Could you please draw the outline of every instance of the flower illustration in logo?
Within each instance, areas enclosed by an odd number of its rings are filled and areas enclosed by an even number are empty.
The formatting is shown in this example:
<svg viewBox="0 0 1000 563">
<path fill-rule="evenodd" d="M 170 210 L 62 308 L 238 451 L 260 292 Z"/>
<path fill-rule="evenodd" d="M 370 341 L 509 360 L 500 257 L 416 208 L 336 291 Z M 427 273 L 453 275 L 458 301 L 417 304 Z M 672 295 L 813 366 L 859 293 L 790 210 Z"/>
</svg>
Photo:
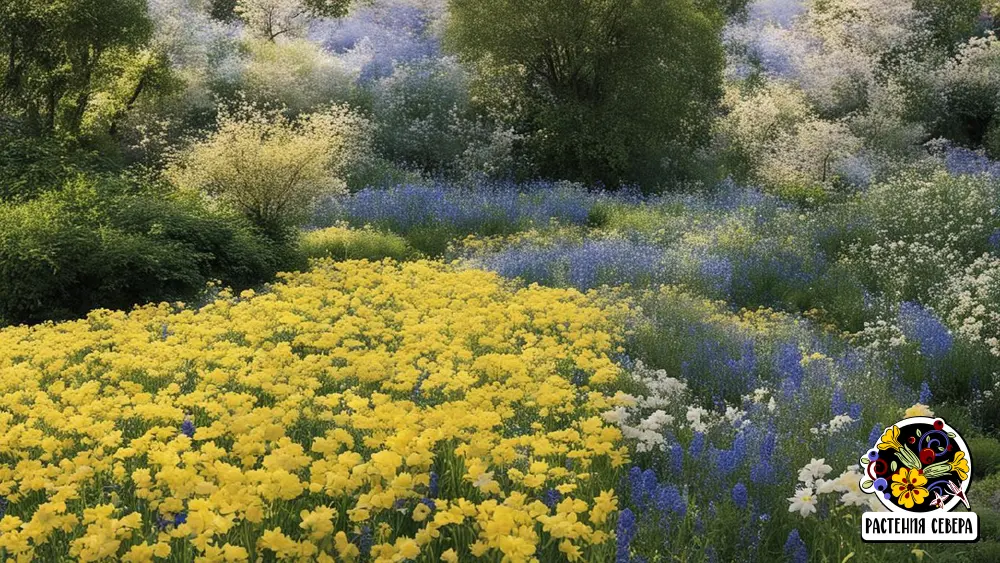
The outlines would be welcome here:
<svg viewBox="0 0 1000 563">
<path fill-rule="evenodd" d="M 877 495 L 882 504 L 891 511 L 904 512 L 928 512 L 936 510 L 951 510 L 960 503 L 969 506 L 965 494 L 968 487 L 971 470 L 971 460 L 967 446 L 960 436 L 941 419 L 919 416 L 905 419 L 885 429 L 878 442 L 860 459 L 865 473 L 860 484 L 863 492 Z"/>
<path fill-rule="evenodd" d="M 928 482 L 928 479 L 922 475 L 922 471 L 914 469 L 902 468 L 891 477 L 893 483 L 891 487 L 892 495 L 897 498 L 898 503 L 908 509 L 913 507 L 916 504 L 922 504 L 929 493 L 925 486 Z"/>
</svg>

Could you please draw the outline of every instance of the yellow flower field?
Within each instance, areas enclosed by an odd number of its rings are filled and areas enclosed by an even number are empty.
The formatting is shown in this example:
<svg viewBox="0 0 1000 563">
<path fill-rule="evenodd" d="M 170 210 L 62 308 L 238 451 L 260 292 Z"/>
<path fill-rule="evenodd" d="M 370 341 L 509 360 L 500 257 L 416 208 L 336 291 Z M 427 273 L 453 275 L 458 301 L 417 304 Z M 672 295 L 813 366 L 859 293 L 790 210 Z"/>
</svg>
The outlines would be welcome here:
<svg viewBox="0 0 1000 563">
<path fill-rule="evenodd" d="M 616 469 L 628 461 L 619 430 L 598 416 L 614 405 L 610 389 L 620 372 L 609 356 L 617 350 L 616 330 L 621 310 L 575 290 L 512 287 L 491 272 L 457 271 L 435 262 L 319 262 L 311 272 L 289 275 L 264 294 L 226 295 L 198 310 L 164 304 L 123 312 L 96 311 L 81 321 L 0 330 L 0 493 L 8 502 L 0 527 L 0 551 L 19 560 L 136 560 L 239 561 L 276 558 L 315 561 L 355 561 L 366 550 L 373 561 L 457 561 L 479 556 L 488 561 L 595 560 L 613 558 Z"/>
</svg>

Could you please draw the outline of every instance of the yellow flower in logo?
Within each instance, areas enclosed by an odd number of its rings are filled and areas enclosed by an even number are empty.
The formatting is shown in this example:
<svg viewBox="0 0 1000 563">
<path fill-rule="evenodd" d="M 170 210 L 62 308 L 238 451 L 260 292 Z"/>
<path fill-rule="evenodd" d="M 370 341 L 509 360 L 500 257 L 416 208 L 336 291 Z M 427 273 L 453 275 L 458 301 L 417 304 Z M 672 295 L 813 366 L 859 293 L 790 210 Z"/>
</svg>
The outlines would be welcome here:
<svg viewBox="0 0 1000 563">
<path fill-rule="evenodd" d="M 898 440 L 900 430 L 898 426 L 889 427 L 882 436 L 880 442 L 877 447 L 881 450 L 892 449 L 900 450 L 902 447 Z"/>
<path fill-rule="evenodd" d="M 959 451 L 955 455 L 954 459 L 949 463 L 951 470 L 957 472 L 959 478 L 963 481 L 967 479 L 970 468 L 964 452 Z"/>
<path fill-rule="evenodd" d="M 901 468 L 898 472 L 893 475 L 891 489 L 893 496 L 898 497 L 898 501 L 900 505 L 907 509 L 911 508 L 916 504 L 922 504 L 929 494 L 927 489 L 923 486 L 929 481 L 918 470 L 910 468 Z"/>
</svg>

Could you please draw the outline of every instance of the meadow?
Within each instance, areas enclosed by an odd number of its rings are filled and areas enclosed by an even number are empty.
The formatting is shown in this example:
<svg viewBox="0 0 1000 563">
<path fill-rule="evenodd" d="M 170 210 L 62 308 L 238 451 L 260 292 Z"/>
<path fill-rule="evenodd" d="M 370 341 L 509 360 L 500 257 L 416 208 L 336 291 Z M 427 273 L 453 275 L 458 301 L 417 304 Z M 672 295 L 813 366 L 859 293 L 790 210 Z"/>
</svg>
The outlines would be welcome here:
<svg viewBox="0 0 1000 563">
<path fill-rule="evenodd" d="M 463 0 L 26 0 L 0 3 L 0 115 L 0 559 L 6 561 L 663 562 L 991 562 L 1000 560 L 1000 43 L 993 34 L 1000 6 L 990 0 L 680 0 L 676 2 Z M 973 461 L 951 469 L 973 474 L 968 498 L 982 528 L 977 543 L 864 543 L 860 533 L 861 514 L 886 508 L 861 488 L 863 457 L 899 419 L 938 416 L 962 433 Z"/>
</svg>

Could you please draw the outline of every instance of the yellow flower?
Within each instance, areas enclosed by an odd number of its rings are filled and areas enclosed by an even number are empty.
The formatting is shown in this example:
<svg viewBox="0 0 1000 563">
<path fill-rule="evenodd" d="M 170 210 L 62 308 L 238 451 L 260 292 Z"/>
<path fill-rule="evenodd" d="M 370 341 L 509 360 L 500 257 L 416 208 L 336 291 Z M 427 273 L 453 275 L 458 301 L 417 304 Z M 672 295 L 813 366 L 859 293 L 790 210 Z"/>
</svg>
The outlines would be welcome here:
<svg viewBox="0 0 1000 563">
<path fill-rule="evenodd" d="M 453 548 L 450 548 L 441 554 L 440 560 L 446 563 L 458 563 L 459 559 L 457 554 Z"/>
<path fill-rule="evenodd" d="M 572 562 L 578 561 L 582 559 L 582 554 L 580 548 L 568 540 L 564 540 L 559 543 L 559 551 L 564 554 L 569 561 Z"/>
<path fill-rule="evenodd" d="M 951 470 L 957 472 L 959 478 L 963 481 L 967 479 L 970 468 L 964 452 L 959 451 L 955 455 L 953 460 L 949 463 Z"/>
<path fill-rule="evenodd" d="M 919 470 L 904 467 L 892 476 L 892 480 L 891 491 L 893 496 L 898 498 L 898 502 L 905 508 L 911 508 L 916 504 L 922 504 L 928 495 L 928 491 L 924 486 L 928 482 L 927 478 L 923 476 Z"/>
<path fill-rule="evenodd" d="M 917 403 L 907 409 L 904 414 L 904 418 L 919 417 L 933 417 L 934 413 L 930 410 L 928 406 L 923 404 Z"/>
<path fill-rule="evenodd" d="M 431 509 L 424 503 L 422 502 L 417 504 L 412 513 L 412 517 L 414 521 L 419 522 L 423 522 L 431 512 Z"/>
<path fill-rule="evenodd" d="M 881 437 L 880 442 L 877 447 L 881 450 L 892 449 L 900 450 L 903 446 L 899 443 L 898 439 L 900 432 L 899 427 L 894 425 L 886 430 Z"/>
</svg>

